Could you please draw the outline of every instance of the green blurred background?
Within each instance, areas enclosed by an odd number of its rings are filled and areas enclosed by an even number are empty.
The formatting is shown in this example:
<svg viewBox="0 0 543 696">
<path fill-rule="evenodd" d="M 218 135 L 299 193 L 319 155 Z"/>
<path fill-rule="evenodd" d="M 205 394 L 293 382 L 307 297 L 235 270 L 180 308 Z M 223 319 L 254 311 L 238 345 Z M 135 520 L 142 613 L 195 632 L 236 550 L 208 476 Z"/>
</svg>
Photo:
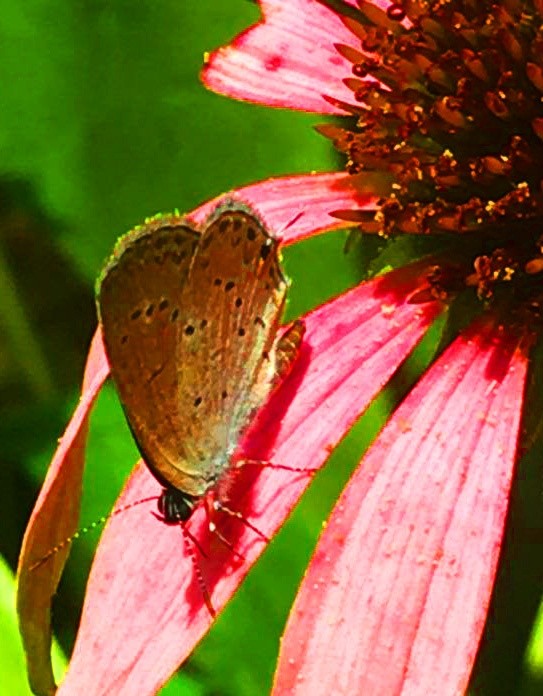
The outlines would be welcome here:
<svg viewBox="0 0 543 696">
<path fill-rule="evenodd" d="M 96 324 L 93 295 L 94 279 L 118 236 L 151 214 L 176 208 L 184 212 L 220 193 L 268 176 L 335 168 L 340 164 L 330 145 L 310 128 L 324 119 L 237 103 L 205 91 L 198 78 L 204 52 L 220 45 L 258 19 L 258 7 L 248 0 L 170 0 L 163 2 L 115 0 L 29 0 L 23 4 L 0 0 L 0 443 L 0 507 L 2 515 L 0 593 L 0 652 L 1 693 L 28 694 L 13 611 L 13 573 L 24 527 L 55 446 L 77 401 L 86 351 Z M 239 696 L 268 693 L 283 625 L 320 527 L 348 476 L 397 398 L 431 357 L 439 341 L 441 327 L 437 327 L 404 374 L 344 441 L 299 507 L 185 667 L 163 690 L 163 694 L 219 694 Z M 543 564 L 529 561 L 540 554 L 541 518 L 535 512 L 524 525 L 537 530 L 536 539 L 508 544 L 513 558 L 501 582 L 505 599 L 498 599 L 473 686 L 473 693 L 543 693 L 541 642 L 534 639 L 525 652 L 539 601 Z M 286 270 L 294 280 L 287 319 L 298 315 L 357 282 L 367 272 L 380 242 L 371 238 L 344 256 L 345 233 L 335 232 L 286 250 Z M 82 516 L 83 524 L 107 513 L 138 456 L 112 387 L 104 389 L 93 414 Z M 89 535 L 76 544 L 54 608 L 55 633 L 65 654 L 70 655 L 95 540 Z M 521 488 L 516 506 L 525 515 L 526 500 Z"/>
</svg>

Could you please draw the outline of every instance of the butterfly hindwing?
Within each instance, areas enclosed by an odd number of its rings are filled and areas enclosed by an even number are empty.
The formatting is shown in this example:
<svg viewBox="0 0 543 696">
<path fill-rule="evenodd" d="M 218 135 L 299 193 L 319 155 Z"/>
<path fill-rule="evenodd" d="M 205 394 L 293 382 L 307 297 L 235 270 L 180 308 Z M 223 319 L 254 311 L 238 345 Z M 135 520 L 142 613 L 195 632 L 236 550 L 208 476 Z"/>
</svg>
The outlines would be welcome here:
<svg viewBox="0 0 543 696">
<path fill-rule="evenodd" d="M 181 297 L 200 234 L 176 215 L 153 220 L 122 238 L 99 279 L 97 299 L 105 346 L 111 368 L 111 372 L 133 434 L 148 465 L 155 473 L 165 470 L 179 458 L 179 433 L 176 422 L 177 393 L 179 388 L 175 354 L 180 328 L 184 323 Z"/>
</svg>

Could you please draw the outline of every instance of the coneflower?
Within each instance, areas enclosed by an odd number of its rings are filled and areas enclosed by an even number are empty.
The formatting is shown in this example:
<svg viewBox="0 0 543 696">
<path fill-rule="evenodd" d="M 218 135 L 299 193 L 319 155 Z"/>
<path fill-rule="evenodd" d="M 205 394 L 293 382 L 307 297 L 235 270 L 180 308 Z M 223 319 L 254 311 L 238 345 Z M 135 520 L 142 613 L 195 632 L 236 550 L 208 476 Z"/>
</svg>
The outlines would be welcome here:
<svg viewBox="0 0 543 696">
<path fill-rule="evenodd" d="M 430 255 L 363 284 L 306 316 L 305 352 L 285 386 L 265 409 L 262 420 L 276 424 L 273 443 L 258 422 L 245 445 L 254 456 L 300 468 L 318 466 L 416 345 L 439 312 L 469 306 L 468 323 L 401 404 L 359 466 L 328 521 L 293 608 L 282 644 L 275 684 L 276 694 L 459 694 L 466 689 L 484 625 L 495 576 L 516 457 L 530 352 L 538 339 L 543 265 L 541 163 L 543 159 L 543 2 L 420 1 L 399 3 L 329 0 L 261 0 L 264 20 L 207 58 L 202 78 L 207 86 L 231 96 L 276 106 L 344 116 L 344 124 L 319 128 L 345 155 L 347 171 L 270 180 L 240 190 L 235 195 L 252 205 L 275 231 L 305 212 L 284 234 L 285 245 L 325 229 L 354 226 L 363 234 L 378 234 L 386 238 L 420 234 L 436 239 Z M 209 615 L 175 531 L 136 510 L 112 519 L 103 536 L 91 576 L 80 631 L 70 669 L 59 693 L 154 693 L 196 645 L 209 626 Z M 90 355 L 83 399 L 61 443 L 27 532 L 20 568 L 19 607 L 34 684 L 51 685 L 46 649 L 50 598 L 58 582 L 59 565 L 40 567 L 38 584 L 24 565 L 72 532 L 76 516 L 63 508 L 63 477 L 79 480 L 86 419 L 92 400 L 107 373 L 99 334 Z M 238 506 L 265 535 L 273 536 L 309 481 L 286 472 L 265 470 L 239 495 Z M 243 529 L 235 540 L 245 562 L 236 564 L 220 553 L 203 560 L 216 609 L 223 607 L 263 548 Z M 158 486 L 140 465 L 125 489 L 120 504 L 153 494 Z M 201 534 L 207 520 L 196 512 L 190 531 Z M 204 220 L 212 202 L 191 214 L 194 221 Z"/>
</svg>

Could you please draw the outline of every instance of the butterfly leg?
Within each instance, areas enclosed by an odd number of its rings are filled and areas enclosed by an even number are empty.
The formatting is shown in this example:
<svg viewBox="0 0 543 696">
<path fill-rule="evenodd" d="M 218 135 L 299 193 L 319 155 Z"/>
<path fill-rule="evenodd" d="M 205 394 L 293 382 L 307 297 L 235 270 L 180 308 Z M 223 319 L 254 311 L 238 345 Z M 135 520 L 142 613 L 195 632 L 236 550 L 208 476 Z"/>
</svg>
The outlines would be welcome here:
<svg viewBox="0 0 543 696">
<path fill-rule="evenodd" d="M 196 548 L 204 555 L 200 545 L 192 534 L 187 530 L 185 523 L 181 523 L 181 527 L 185 548 L 185 549 L 191 560 L 196 578 L 199 587 L 207 609 L 212 619 L 216 618 L 216 612 L 212 602 L 210 594 L 201 569 L 198 560 L 195 549 Z"/>
<path fill-rule="evenodd" d="M 240 513 L 236 514 L 235 512 L 225 509 L 218 499 L 209 493 L 204 502 L 206 513 L 208 520 L 208 528 L 211 534 L 215 535 L 223 545 L 227 547 L 232 553 L 242 561 L 246 560 L 244 556 L 236 550 L 232 543 L 221 533 L 212 518 L 214 512 L 219 511 L 231 512 L 232 516 L 238 517 L 244 521 Z"/>
<path fill-rule="evenodd" d="M 232 466 L 236 469 L 240 469 L 246 465 L 255 466 L 259 466 L 263 468 L 269 468 L 283 470 L 298 473 L 312 474 L 318 471 L 319 467 L 312 468 L 308 467 L 295 467 L 287 465 L 279 464 L 270 461 L 254 459 L 241 459 L 236 461 Z"/>
<path fill-rule="evenodd" d="M 263 541 L 268 542 L 270 541 L 269 537 L 268 537 L 250 522 L 241 512 L 233 510 L 225 505 L 217 499 L 213 503 L 213 509 L 224 513 L 239 520 L 261 538 Z"/>
</svg>

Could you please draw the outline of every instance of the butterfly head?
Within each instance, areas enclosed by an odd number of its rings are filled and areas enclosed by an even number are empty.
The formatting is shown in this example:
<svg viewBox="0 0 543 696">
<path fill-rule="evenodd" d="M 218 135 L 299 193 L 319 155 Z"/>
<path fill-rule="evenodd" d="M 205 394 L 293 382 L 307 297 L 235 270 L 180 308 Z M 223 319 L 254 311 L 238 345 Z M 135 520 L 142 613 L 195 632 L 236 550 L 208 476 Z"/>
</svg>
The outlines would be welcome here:
<svg viewBox="0 0 543 696">
<path fill-rule="evenodd" d="M 161 520 L 167 524 L 175 525 L 188 520 L 191 516 L 200 498 L 189 495 L 173 487 L 168 487 L 163 490 L 158 502 L 158 508 L 161 515 Z"/>
</svg>

